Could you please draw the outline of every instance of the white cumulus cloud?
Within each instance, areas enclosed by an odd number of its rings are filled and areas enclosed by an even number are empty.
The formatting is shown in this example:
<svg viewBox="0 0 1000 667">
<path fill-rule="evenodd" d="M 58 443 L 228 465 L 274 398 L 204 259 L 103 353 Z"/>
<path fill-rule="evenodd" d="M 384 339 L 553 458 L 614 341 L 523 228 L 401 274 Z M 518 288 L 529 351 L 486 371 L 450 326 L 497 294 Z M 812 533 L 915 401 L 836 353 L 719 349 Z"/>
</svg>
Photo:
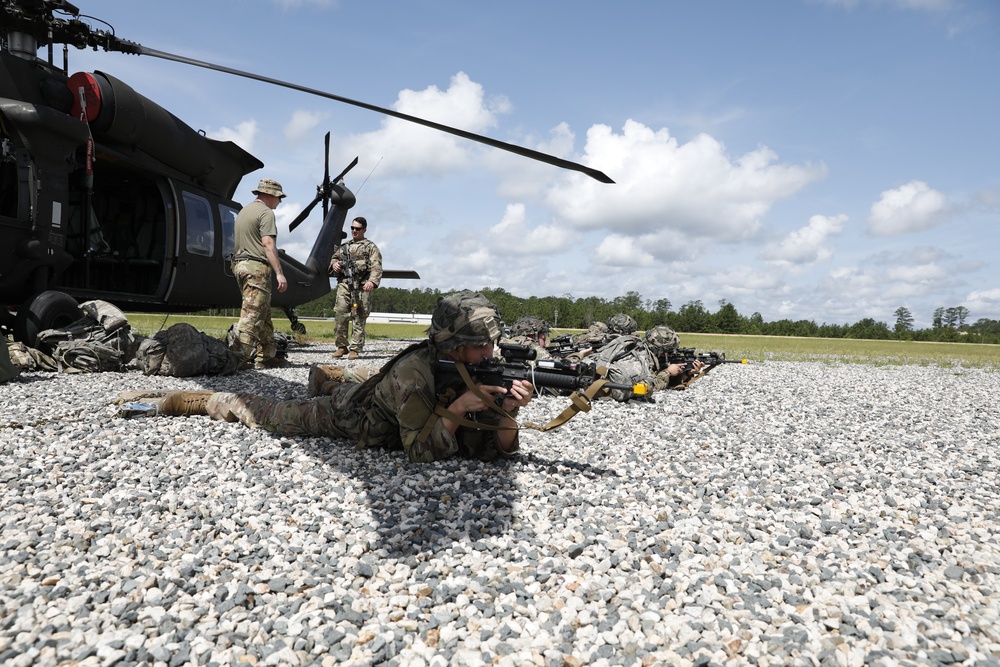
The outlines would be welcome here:
<svg viewBox="0 0 1000 667">
<path fill-rule="evenodd" d="M 793 231 L 780 241 L 766 246 L 761 253 L 761 259 L 784 264 L 797 265 L 806 265 L 829 259 L 834 251 L 826 242 L 829 237 L 840 233 L 847 219 L 845 214 L 835 216 L 814 215 L 810 217 L 809 222 L 806 226 Z"/>
<path fill-rule="evenodd" d="M 868 220 L 868 228 L 870 233 L 876 236 L 889 236 L 921 231 L 931 228 L 943 222 L 948 212 L 946 197 L 940 192 L 929 187 L 925 182 L 915 180 L 894 189 L 883 191 L 878 201 L 872 205 Z"/>
<path fill-rule="evenodd" d="M 780 164 L 773 150 L 763 147 L 734 158 L 728 155 L 723 144 L 707 134 L 700 134 L 683 144 L 666 129 L 655 130 L 630 119 L 619 134 L 603 124 L 589 128 L 583 164 L 599 165 L 616 183 L 612 185 L 601 184 L 583 175 L 570 174 L 549 191 L 548 202 L 557 216 L 582 229 L 606 228 L 620 234 L 636 236 L 667 228 L 682 232 L 687 236 L 733 241 L 750 237 L 759 229 L 761 219 L 777 200 L 788 197 L 826 174 L 825 166 Z"/>
<path fill-rule="evenodd" d="M 345 140 L 345 153 L 384 156 L 383 174 L 437 174 L 466 167 L 470 152 L 478 145 L 467 140 L 404 120 L 388 117 L 383 120 L 379 130 L 349 137 Z M 510 112 L 510 103 L 503 96 L 487 99 L 482 85 L 473 81 L 462 71 L 451 78 L 448 89 L 444 90 L 432 85 L 420 91 L 402 90 L 393 108 L 402 113 L 479 134 L 495 126 L 497 114 Z"/>
<path fill-rule="evenodd" d="M 292 142 L 296 142 L 305 137 L 312 139 L 314 133 L 311 131 L 321 123 L 329 114 L 302 110 L 296 110 L 287 124 L 284 129 L 284 135 L 287 140 Z"/>
</svg>

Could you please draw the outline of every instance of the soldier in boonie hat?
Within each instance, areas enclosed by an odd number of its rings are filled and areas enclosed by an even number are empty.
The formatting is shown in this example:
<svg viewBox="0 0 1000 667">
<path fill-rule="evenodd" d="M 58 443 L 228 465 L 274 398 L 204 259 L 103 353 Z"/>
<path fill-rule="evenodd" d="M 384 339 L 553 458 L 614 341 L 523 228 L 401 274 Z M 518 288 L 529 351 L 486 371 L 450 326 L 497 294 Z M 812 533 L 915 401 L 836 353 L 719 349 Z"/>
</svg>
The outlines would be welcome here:
<svg viewBox="0 0 1000 667">
<path fill-rule="evenodd" d="M 258 197 L 262 194 L 266 194 L 278 197 L 279 198 L 285 198 L 287 195 L 282 190 L 281 184 L 271 178 L 262 178 L 259 182 L 258 187 L 251 192 Z"/>
</svg>

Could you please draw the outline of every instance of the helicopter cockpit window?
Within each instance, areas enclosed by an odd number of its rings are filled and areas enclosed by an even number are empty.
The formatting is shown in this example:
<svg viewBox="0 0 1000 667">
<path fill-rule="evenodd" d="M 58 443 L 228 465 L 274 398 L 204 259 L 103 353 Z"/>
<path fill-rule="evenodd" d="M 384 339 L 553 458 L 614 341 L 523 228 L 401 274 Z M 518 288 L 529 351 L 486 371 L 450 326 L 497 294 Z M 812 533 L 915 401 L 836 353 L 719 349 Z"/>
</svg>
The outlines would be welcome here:
<svg viewBox="0 0 1000 667">
<path fill-rule="evenodd" d="M 186 248 L 189 253 L 206 256 L 212 256 L 214 252 L 215 233 L 213 223 L 212 209 L 208 201 L 200 196 L 185 191 L 183 195 L 186 221 Z"/>
<path fill-rule="evenodd" d="M 234 223 L 239 211 L 229 206 L 220 203 L 219 209 L 222 226 L 222 249 L 223 257 L 230 257 L 234 252 Z"/>
</svg>

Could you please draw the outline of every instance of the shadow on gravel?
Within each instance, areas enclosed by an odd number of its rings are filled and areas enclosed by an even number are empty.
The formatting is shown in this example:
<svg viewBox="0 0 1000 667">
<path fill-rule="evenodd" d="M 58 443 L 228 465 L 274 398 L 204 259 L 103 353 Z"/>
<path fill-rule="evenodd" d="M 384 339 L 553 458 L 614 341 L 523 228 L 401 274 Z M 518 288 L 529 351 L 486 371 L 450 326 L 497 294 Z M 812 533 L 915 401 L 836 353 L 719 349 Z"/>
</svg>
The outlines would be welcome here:
<svg viewBox="0 0 1000 667">
<path fill-rule="evenodd" d="M 507 534 L 514 520 L 514 504 L 522 494 L 515 475 L 526 467 L 539 469 L 550 475 L 565 475 L 567 483 L 580 476 L 595 479 L 619 475 L 613 470 L 575 461 L 550 459 L 531 453 L 521 453 L 514 459 L 489 462 L 466 459 L 454 459 L 429 463 L 410 463 L 402 453 L 379 450 L 359 454 L 348 441 L 338 440 L 319 446 L 306 446 L 306 452 L 364 483 L 369 507 L 376 525 L 378 540 L 370 549 L 390 558 L 405 559 L 423 554 L 430 555 L 456 547 L 457 543 L 471 544 L 483 539 Z M 342 456 L 357 456 L 353 461 L 342 460 Z"/>
</svg>

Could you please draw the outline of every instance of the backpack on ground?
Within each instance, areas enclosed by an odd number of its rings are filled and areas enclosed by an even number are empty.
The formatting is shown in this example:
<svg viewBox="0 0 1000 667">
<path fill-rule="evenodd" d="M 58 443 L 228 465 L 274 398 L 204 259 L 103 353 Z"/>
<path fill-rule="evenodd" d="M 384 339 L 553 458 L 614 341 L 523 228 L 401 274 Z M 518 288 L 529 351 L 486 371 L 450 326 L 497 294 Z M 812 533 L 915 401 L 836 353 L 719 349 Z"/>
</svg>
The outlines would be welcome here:
<svg viewBox="0 0 1000 667">
<path fill-rule="evenodd" d="M 649 355 L 642 338 L 632 335 L 622 335 L 612 339 L 595 354 L 585 358 L 584 363 L 598 367 L 604 366 L 608 369 L 607 378 L 610 382 L 628 384 L 646 383 L 651 386 L 653 373 L 651 368 Z M 626 402 L 634 397 L 633 391 L 615 390 L 610 391 L 610 395 L 615 401 Z"/>
<path fill-rule="evenodd" d="M 196 375 L 229 375 L 240 369 L 241 363 L 239 356 L 227 347 L 226 343 L 199 331 L 188 323 L 178 323 L 142 341 L 136 354 L 136 363 L 145 375 L 160 375 L 178 377 L 188 377 Z"/>
</svg>

